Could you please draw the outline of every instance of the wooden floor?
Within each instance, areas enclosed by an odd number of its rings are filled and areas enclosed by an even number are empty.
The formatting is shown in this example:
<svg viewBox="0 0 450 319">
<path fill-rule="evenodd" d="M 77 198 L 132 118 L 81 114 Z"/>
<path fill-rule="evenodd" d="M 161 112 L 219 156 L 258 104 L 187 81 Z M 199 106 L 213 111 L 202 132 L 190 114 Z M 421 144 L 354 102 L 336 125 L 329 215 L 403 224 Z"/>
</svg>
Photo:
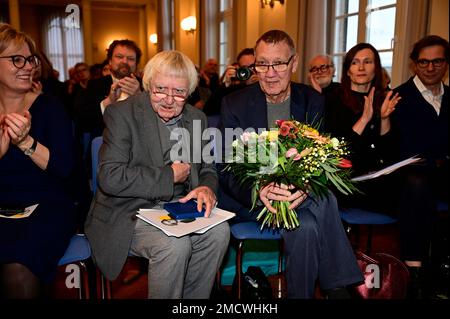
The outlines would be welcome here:
<svg viewBox="0 0 450 319">
<path fill-rule="evenodd" d="M 114 299 L 143 299 L 147 298 L 147 277 L 145 267 L 142 267 L 141 263 L 138 258 L 130 258 L 125 266 L 120 276 L 112 284 L 112 293 Z M 372 241 L 373 245 L 372 252 L 382 252 L 390 254 L 399 258 L 399 251 L 398 229 L 397 225 L 380 225 L 374 227 L 373 237 Z M 51 291 L 51 298 L 72 299 L 77 298 L 77 289 L 67 289 L 66 284 L 67 274 L 64 267 L 60 267 L 58 278 L 56 283 Z M 285 292 L 284 277 L 280 278 L 277 276 L 269 276 L 269 281 L 271 284 L 274 298 L 285 297 Z M 232 298 L 231 291 L 231 286 L 222 286 L 222 290 L 216 290 L 212 298 L 222 298 L 220 299 Z M 359 247 L 365 249 L 367 237 L 367 229 L 363 225 L 360 229 Z M 315 297 L 320 298 L 323 297 L 318 289 Z M 280 291 L 279 286 L 281 286 L 281 294 Z"/>
</svg>

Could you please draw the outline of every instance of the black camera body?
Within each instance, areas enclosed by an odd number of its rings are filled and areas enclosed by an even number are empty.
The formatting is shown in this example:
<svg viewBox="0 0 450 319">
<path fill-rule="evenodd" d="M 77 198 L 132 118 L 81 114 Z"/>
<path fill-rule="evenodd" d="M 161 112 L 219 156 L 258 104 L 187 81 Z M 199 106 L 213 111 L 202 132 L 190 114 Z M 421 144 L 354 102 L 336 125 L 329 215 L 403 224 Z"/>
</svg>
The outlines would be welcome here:
<svg viewBox="0 0 450 319">
<path fill-rule="evenodd" d="M 244 81 L 248 80 L 251 76 L 253 72 L 252 71 L 249 67 L 239 67 L 236 71 L 236 79 L 241 80 L 239 81 Z"/>
</svg>

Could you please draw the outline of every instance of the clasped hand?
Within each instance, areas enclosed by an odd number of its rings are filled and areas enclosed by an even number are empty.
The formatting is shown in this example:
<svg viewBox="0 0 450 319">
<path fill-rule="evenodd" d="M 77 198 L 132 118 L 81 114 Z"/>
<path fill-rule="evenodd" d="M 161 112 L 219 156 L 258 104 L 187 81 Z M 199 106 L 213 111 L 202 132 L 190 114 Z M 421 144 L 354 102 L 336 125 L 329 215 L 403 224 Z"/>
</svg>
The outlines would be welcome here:
<svg viewBox="0 0 450 319">
<path fill-rule="evenodd" d="M 301 190 L 295 190 L 296 189 L 293 185 L 288 186 L 284 184 L 277 184 L 273 182 L 262 188 L 259 194 L 259 198 L 268 209 L 273 213 L 277 212 L 275 208 L 271 204 L 273 200 L 280 201 L 285 201 L 290 203 L 288 209 L 294 209 L 300 205 L 307 197 L 307 194 Z"/>
<path fill-rule="evenodd" d="M 0 121 L 0 158 L 7 152 L 10 143 L 18 146 L 25 140 L 29 133 L 31 126 L 31 115 L 29 111 L 25 111 L 24 116 L 17 113 L 12 113 L 6 114 L 1 116 Z"/>
<path fill-rule="evenodd" d="M 140 86 L 139 82 L 134 74 L 130 74 L 132 75 L 129 77 L 125 77 L 121 79 L 115 83 L 111 85 L 111 91 L 110 89 L 109 99 L 113 102 L 117 101 L 117 100 L 120 96 L 122 92 L 127 94 L 130 96 L 140 92 Z"/>
</svg>

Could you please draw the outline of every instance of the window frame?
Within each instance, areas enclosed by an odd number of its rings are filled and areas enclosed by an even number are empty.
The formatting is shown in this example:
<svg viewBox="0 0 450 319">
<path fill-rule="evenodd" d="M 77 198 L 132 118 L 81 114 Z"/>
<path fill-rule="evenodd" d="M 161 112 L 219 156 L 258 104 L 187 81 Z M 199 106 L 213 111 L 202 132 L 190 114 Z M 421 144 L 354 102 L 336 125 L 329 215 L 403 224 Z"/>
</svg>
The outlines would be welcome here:
<svg viewBox="0 0 450 319">
<path fill-rule="evenodd" d="M 330 48 L 330 53 L 336 66 L 336 76 L 339 82 L 340 81 L 342 69 L 342 63 L 338 62 L 345 57 L 347 51 L 335 51 L 336 46 L 342 49 L 344 43 L 336 44 L 336 39 L 335 37 L 338 19 L 347 19 L 353 16 L 357 16 L 358 20 L 357 24 L 358 26 L 356 43 L 367 42 L 368 36 L 368 29 L 365 25 L 370 13 L 377 11 L 395 8 L 396 12 L 395 13 L 394 28 L 393 32 L 394 36 L 391 40 L 391 47 L 388 49 L 385 48 L 381 49 L 376 48 L 380 54 L 381 53 L 392 52 L 392 58 L 390 66 L 382 66 L 387 68 L 392 78 L 393 68 L 397 53 L 396 42 L 397 42 L 396 35 L 398 34 L 399 6 L 399 0 L 396 0 L 395 3 L 384 5 L 377 7 L 371 8 L 367 11 L 368 4 L 370 0 L 360 0 L 359 3 L 358 11 L 350 13 L 347 12 L 339 15 L 335 15 L 337 5 L 336 4 L 337 0 L 330 0 L 330 9 L 329 13 L 330 17 L 327 21 L 331 21 L 330 28 L 330 35 L 328 47 Z M 345 29 L 345 34 L 342 38 L 347 38 L 347 33 Z M 346 0 L 347 2 L 352 0 Z"/>
</svg>

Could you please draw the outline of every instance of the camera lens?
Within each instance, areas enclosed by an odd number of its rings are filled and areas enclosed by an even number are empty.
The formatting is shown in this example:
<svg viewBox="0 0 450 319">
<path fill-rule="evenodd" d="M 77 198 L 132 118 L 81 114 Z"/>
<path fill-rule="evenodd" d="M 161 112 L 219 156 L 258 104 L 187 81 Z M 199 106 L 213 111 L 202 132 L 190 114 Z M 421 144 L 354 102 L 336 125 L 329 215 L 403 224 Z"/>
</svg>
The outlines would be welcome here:
<svg viewBox="0 0 450 319">
<path fill-rule="evenodd" d="M 249 79 L 251 77 L 252 73 L 251 69 L 247 67 L 241 67 L 236 70 L 236 78 L 241 81 L 245 81 Z"/>
</svg>

